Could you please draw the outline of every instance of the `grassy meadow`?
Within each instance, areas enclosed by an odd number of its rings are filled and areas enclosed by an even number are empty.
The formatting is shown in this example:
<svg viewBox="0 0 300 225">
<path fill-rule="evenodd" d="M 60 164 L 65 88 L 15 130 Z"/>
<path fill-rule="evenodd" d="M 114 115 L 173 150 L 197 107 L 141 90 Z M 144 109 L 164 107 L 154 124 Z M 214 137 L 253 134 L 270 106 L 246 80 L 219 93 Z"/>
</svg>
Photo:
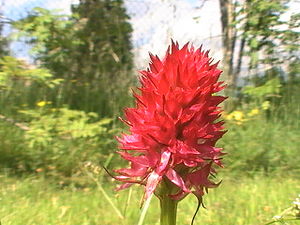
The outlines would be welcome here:
<svg viewBox="0 0 300 225">
<path fill-rule="evenodd" d="M 117 215 L 112 207 L 105 199 L 102 192 L 96 187 L 92 187 L 78 188 L 74 187 L 58 188 L 57 186 L 41 177 L 16 178 L 1 176 L 1 192 L 0 196 L 1 202 L 0 212 L 2 224 L 9 225 L 37 225 L 41 224 L 50 225 L 112 225 L 117 224 L 128 225 L 137 224 L 140 213 L 139 205 L 142 192 L 140 188 L 136 187 L 131 190 L 125 190 L 117 193 L 113 192 L 110 185 L 103 184 L 105 190 L 108 195 L 121 212 L 124 218 Z M 300 191 L 300 184 L 298 179 L 279 176 L 275 177 L 267 177 L 257 176 L 253 178 L 225 178 L 220 188 L 210 191 L 208 195 L 204 198 L 205 205 L 207 209 L 201 208 L 195 220 L 195 224 L 202 224 L 213 225 L 217 224 L 228 225 L 236 224 L 237 225 L 254 224 L 261 225 L 272 220 L 275 215 L 278 215 L 291 205 L 294 199 Z M 178 215 L 178 224 L 190 224 L 192 216 L 195 210 L 197 203 L 195 198 L 189 196 L 179 204 Z M 145 219 L 144 224 L 152 225 L 159 224 L 159 203 L 157 199 L 153 198 Z M 291 221 L 286 224 L 299 224 L 299 221 Z"/>
<path fill-rule="evenodd" d="M 219 145 L 225 147 L 227 154 L 225 158 L 225 168 L 218 174 L 217 179 L 222 179 L 221 185 L 215 189 L 210 189 L 208 194 L 204 196 L 204 203 L 207 209 L 201 208 L 193 224 L 224 225 L 262 225 L 274 221 L 274 216 L 283 214 L 285 218 L 295 218 L 295 213 L 285 213 L 286 210 L 293 206 L 293 202 L 300 192 L 299 159 L 297 152 L 299 144 L 299 130 L 295 126 L 287 127 L 280 124 L 270 123 L 261 119 L 240 123 L 236 121 L 227 121 L 231 128 Z M 138 186 L 118 192 L 114 191 L 119 183 L 107 176 L 96 164 L 88 169 L 83 165 L 76 174 L 68 178 L 60 175 L 54 175 L 50 172 L 42 169 L 31 172 L 13 172 L 10 168 L 2 169 L 0 182 L 1 186 L 0 199 L 0 217 L 3 225 L 84 225 L 110 225 L 119 224 L 126 225 L 137 224 L 141 214 L 140 203 L 144 188 Z M 195 197 L 189 196 L 180 202 L 177 216 L 179 224 L 190 224 L 198 202 Z M 144 224 L 152 225 L 159 224 L 159 203 L 156 198 L 152 198 L 150 206 L 146 213 Z M 116 168 L 119 161 L 117 156 L 111 154 L 110 160 L 105 162 L 109 168 Z M 13 135 L 6 132 L 6 140 L 2 139 L 3 146 L 12 144 L 16 147 L 16 143 L 7 140 Z M 30 150 L 26 157 L 26 151 L 20 156 L 29 161 L 31 155 Z M 298 220 L 291 220 L 281 224 L 300 224 Z M 23 165 L 21 160 L 16 157 L 16 163 Z M 260 126 L 263 121 L 266 126 Z M 19 145 L 19 151 L 23 148 Z"/>
</svg>

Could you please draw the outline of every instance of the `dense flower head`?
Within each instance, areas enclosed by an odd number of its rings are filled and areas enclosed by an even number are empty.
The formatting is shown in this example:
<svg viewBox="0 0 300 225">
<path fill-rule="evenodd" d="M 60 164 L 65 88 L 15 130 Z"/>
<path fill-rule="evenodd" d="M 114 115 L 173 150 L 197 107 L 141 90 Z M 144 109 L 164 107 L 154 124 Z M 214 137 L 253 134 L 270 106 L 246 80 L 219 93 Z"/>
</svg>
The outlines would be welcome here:
<svg viewBox="0 0 300 225">
<path fill-rule="evenodd" d="M 119 175 L 115 178 L 124 182 L 120 189 L 126 188 L 135 183 L 145 185 L 145 198 L 149 197 L 156 189 L 162 180 L 168 180 L 177 186 L 178 192 L 169 197 L 179 200 L 191 192 L 201 197 L 206 189 L 218 186 L 210 180 L 210 176 L 215 172 L 213 164 L 221 166 L 222 149 L 215 147 L 216 142 L 225 133 L 223 123 L 219 118 L 222 111 L 218 105 L 226 98 L 215 94 L 224 88 L 224 83 L 218 81 L 221 72 L 208 56 L 209 51 L 203 51 L 201 47 L 196 49 L 188 43 L 180 49 L 178 43 L 173 43 L 168 49 L 163 60 L 150 54 L 151 62 L 148 69 L 141 72 L 139 93 L 133 93 L 136 100 L 136 108 L 126 108 L 124 122 L 130 126 L 129 134 L 124 134 L 118 138 L 120 145 L 119 155 L 130 162 L 130 168 L 115 170 Z"/>
</svg>

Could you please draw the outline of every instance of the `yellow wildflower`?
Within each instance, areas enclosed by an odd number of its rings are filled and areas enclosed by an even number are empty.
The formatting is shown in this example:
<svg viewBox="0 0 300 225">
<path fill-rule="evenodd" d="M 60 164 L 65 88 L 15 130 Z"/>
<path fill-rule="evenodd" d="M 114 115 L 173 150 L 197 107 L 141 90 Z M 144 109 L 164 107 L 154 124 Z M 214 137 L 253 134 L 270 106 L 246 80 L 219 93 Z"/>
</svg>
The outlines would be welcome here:
<svg viewBox="0 0 300 225">
<path fill-rule="evenodd" d="M 238 124 L 240 124 L 245 121 L 246 121 L 244 113 L 241 111 L 238 110 L 234 111 L 227 115 L 225 115 L 225 119 L 229 120 L 233 120 L 234 121 Z"/>
<path fill-rule="evenodd" d="M 255 108 L 251 110 L 248 114 L 248 116 L 250 116 L 251 117 L 259 114 L 259 109 L 257 108 Z"/>
<path fill-rule="evenodd" d="M 43 107 L 48 104 L 52 104 L 52 102 L 50 101 L 39 101 L 41 102 L 37 102 L 36 105 L 39 107 Z"/>
<path fill-rule="evenodd" d="M 35 104 L 39 107 L 43 107 L 48 103 L 45 101 L 41 101 L 39 102 L 38 102 Z"/>
<path fill-rule="evenodd" d="M 270 101 L 264 101 L 262 104 L 262 109 L 264 110 L 268 110 L 270 107 Z"/>
<path fill-rule="evenodd" d="M 236 110 L 238 111 L 234 111 L 230 114 L 232 114 L 234 119 L 238 121 L 242 121 L 244 118 L 244 113 L 241 111 Z"/>
</svg>

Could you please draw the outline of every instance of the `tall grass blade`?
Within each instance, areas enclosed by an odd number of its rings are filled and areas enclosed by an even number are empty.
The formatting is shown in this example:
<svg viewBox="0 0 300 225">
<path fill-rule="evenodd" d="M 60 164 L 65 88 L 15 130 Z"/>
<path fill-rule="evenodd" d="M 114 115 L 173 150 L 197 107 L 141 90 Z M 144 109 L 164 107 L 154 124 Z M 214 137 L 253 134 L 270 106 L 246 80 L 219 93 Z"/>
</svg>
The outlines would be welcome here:
<svg viewBox="0 0 300 225">
<path fill-rule="evenodd" d="M 150 205 L 151 200 L 153 196 L 153 193 L 146 201 L 142 209 L 142 211 L 137 225 L 143 225 L 144 220 L 148 209 Z"/>
</svg>

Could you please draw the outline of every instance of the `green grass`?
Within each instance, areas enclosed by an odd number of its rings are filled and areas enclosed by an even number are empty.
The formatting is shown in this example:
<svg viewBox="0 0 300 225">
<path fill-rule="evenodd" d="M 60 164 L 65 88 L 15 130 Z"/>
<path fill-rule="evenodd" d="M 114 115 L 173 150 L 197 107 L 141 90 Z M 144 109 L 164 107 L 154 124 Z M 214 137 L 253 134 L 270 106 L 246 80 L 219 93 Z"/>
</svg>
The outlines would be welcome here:
<svg viewBox="0 0 300 225">
<path fill-rule="evenodd" d="M 142 188 L 138 187 L 133 188 L 131 197 L 128 206 L 127 203 L 129 194 L 129 190 L 125 190 L 117 193 L 112 191 L 116 183 L 109 183 L 104 188 L 111 199 L 125 216 L 124 219 L 119 218 L 111 206 L 104 197 L 102 192 L 95 187 L 91 187 L 80 189 L 70 186 L 63 189 L 45 179 L 33 177 L 29 178 L 9 178 L 3 175 L 0 177 L 0 218 L 3 225 L 97 225 L 132 225 L 137 224 L 140 213 L 140 199 L 142 195 Z M 266 177 L 258 176 L 254 178 L 238 178 L 224 179 L 220 187 L 209 192 L 204 199 L 207 209 L 202 208 L 196 218 L 195 225 L 201 224 L 210 225 L 261 225 L 271 220 L 273 216 L 278 214 L 290 206 L 292 202 L 300 192 L 300 184 L 299 180 L 295 178 L 273 177 Z M 197 202 L 193 196 L 189 196 L 179 204 L 178 217 L 178 225 L 186 225 L 190 224 L 193 214 L 196 208 Z M 159 224 L 159 204 L 157 199 L 153 198 L 145 219 L 144 224 L 152 225 Z M 291 225 L 300 224 L 294 221 L 287 223 Z"/>
<path fill-rule="evenodd" d="M 268 174 L 276 173 L 291 174 L 300 174 L 300 156 L 299 152 L 300 140 L 300 128 L 296 123 L 292 126 L 282 122 L 269 121 L 264 118 L 256 118 L 258 119 L 248 121 L 238 125 L 229 122 L 225 125 L 228 131 L 218 143 L 219 146 L 224 148 L 224 152 L 229 153 L 224 158 L 225 170 L 231 173 L 242 174 L 249 173 L 247 174 L 255 173 L 258 171 Z"/>
</svg>

